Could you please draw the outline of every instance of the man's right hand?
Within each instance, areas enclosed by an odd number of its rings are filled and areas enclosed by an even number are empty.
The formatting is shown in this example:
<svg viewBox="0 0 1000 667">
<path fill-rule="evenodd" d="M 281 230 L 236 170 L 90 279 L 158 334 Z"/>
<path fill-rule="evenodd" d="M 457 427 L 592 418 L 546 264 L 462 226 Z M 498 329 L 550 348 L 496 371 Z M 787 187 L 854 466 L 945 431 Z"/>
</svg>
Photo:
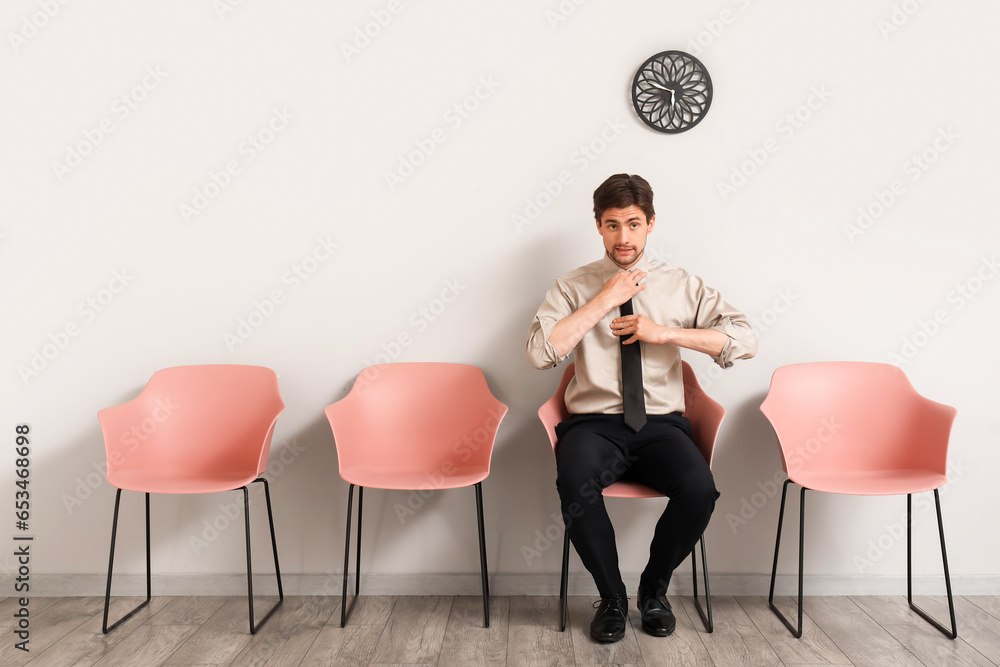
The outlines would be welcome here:
<svg viewBox="0 0 1000 667">
<path fill-rule="evenodd" d="M 623 304 L 647 287 L 646 283 L 640 283 L 648 276 L 647 272 L 635 269 L 624 271 L 619 271 L 607 281 L 597 299 L 606 308 L 605 313 Z"/>
<path fill-rule="evenodd" d="M 619 271 L 607 281 L 601 292 L 589 302 L 575 312 L 559 321 L 552 330 L 548 339 L 560 357 L 566 356 L 599 321 L 613 309 L 621 305 L 646 288 L 646 283 L 639 284 L 648 274 L 644 271 L 634 269 L 627 271 Z"/>
</svg>

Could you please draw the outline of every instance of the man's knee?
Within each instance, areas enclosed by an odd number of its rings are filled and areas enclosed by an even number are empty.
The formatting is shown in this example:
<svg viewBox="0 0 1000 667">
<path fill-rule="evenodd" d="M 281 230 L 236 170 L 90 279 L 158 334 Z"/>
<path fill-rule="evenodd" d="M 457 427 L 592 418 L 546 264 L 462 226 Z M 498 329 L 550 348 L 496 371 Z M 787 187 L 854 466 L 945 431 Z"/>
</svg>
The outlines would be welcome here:
<svg viewBox="0 0 1000 667">
<path fill-rule="evenodd" d="M 711 473 L 693 477 L 684 483 L 681 493 L 670 499 L 682 502 L 693 510 L 704 512 L 710 515 L 714 509 L 716 501 L 720 496 Z"/>
</svg>

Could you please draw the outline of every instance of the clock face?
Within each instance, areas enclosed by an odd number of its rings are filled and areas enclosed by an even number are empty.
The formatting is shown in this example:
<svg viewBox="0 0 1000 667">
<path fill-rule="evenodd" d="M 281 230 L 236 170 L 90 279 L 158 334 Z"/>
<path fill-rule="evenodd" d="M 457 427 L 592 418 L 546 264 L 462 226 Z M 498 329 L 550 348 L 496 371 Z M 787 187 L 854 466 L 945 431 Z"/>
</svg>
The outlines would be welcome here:
<svg viewBox="0 0 1000 667">
<path fill-rule="evenodd" d="M 644 123 L 653 129 L 665 133 L 680 133 L 697 125 L 705 116 L 711 104 L 713 91 L 711 79 L 703 64 L 696 58 L 682 51 L 672 50 L 659 53 L 646 60 L 635 74 L 632 86 L 632 99 L 635 110 Z"/>
</svg>

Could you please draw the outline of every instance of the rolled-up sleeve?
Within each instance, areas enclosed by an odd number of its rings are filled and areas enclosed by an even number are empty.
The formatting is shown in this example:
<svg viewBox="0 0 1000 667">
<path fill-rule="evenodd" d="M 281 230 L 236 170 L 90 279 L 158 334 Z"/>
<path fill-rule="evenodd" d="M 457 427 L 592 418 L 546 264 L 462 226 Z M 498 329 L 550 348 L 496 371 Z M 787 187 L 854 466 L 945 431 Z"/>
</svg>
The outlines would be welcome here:
<svg viewBox="0 0 1000 667">
<path fill-rule="evenodd" d="M 734 360 L 752 358 L 757 353 L 757 339 L 746 315 L 734 308 L 723 299 L 718 291 L 705 285 L 701 279 L 690 275 L 687 287 L 687 303 L 691 311 L 691 328 L 718 330 L 729 338 L 720 354 L 711 358 L 721 367 L 726 368 L 732 366 Z"/>
<path fill-rule="evenodd" d="M 526 348 L 527 357 L 532 366 L 538 369 L 554 368 L 569 355 L 560 357 L 553 345 L 548 340 L 553 329 L 560 320 L 569 315 L 575 310 L 566 284 L 561 280 L 557 280 L 556 284 L 547 292 L 545 299 L 538 310 L 530 328 Z"/>
</svg>

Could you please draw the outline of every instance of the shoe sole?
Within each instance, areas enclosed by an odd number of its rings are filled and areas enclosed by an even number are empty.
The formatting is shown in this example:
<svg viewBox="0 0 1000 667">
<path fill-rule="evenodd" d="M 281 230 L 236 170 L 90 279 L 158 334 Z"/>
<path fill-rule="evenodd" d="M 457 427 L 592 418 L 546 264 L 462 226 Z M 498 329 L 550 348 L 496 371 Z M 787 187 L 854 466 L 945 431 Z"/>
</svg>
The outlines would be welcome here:
<svg viewBox="0 0 1000 667">
<path fill-rule="evenodd" d="M 599 637 L 591 635 L 592 639 L 600 643 L 614 643 L 619 641 L 624 638 L 625 633 L 623 630 L 620 635 L 614 635 L 610 638 L 606 637 Z"/>
</svg>

